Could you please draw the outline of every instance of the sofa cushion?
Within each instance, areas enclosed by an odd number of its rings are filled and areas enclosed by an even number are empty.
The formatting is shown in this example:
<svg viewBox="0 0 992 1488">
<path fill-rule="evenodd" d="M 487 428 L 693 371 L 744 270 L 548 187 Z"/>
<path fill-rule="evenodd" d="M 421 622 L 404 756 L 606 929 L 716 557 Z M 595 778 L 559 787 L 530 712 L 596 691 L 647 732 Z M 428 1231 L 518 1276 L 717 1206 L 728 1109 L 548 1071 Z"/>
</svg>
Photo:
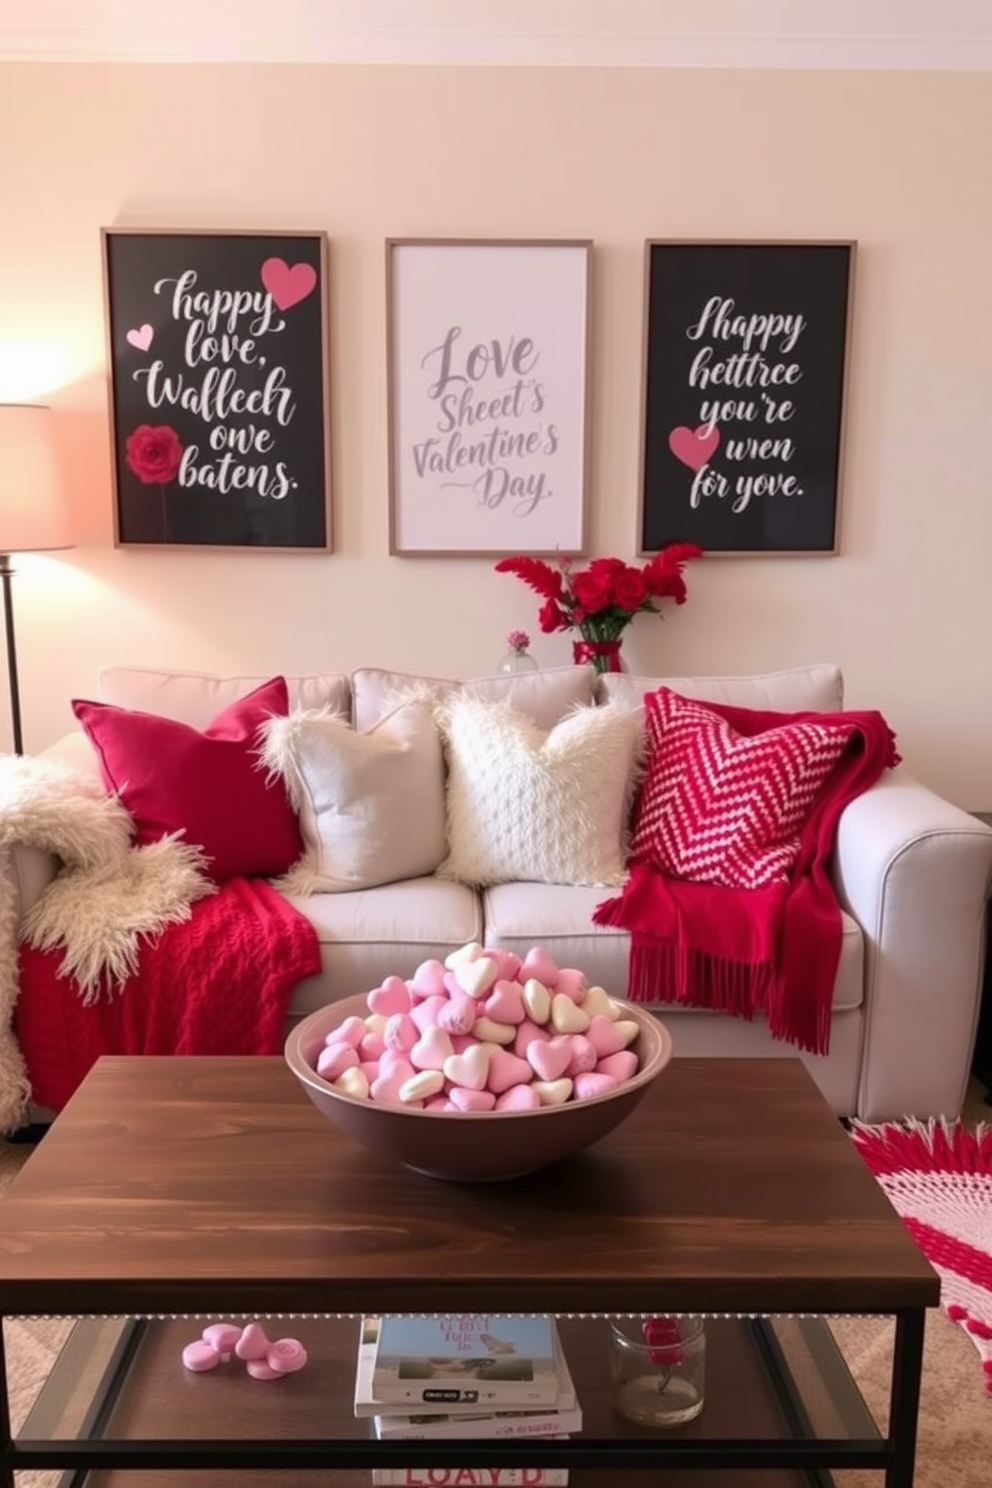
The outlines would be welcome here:
<svg viewBox="0 0 992 1488">
<path fill-rule="evenodd" d="M 476 698 L 507 703 L 544 729 L 550 729 L 575 706 L 591 704 L 594 700 L 594 668 L 569 666 L 526 673 L 492 675 L 462 680 L 447 679 L 366 668 L 355 671 L 351 678 L 354 723 L 359 730 L 369 727 L 402 697 L 411 693 L 432 696 L 439 701 L 461 693 Z"/>
<path fill-rule="evenodd" d="M 674 878 L 752 890 L 787 878 L 798 858 L 801 830 L 813 803 L 851 738 L 855 724 L 809 720 L 786 723 L 747 737 L 710 708 L 664 687 L 645 698 L 648 755 L 630 847 L 631 859 L 655 864 Z"/>
<path fill-rule="evenodd" d="M 305 852 L 293 871 L 293 887 L 306 892 L 338 892 L 369 887 L 433 873 L 446 853 L 444 765 L 441 744 L 430 703 L 412 701 L 398 706 L 367 730 L 355 731 L 347 720 L 326 711 L 298 711 L 269 719 L 263 727 L 262 762 L 282 777 L 299 817 Z"/>
<path fill-rule="evenodd" d="M 289 902 L 311 921 L 319 937 L 324 972 L 321 978 L 308 979 L 294 990 L 289 1017 L 295 1018 L 335 1000 L 366 992 L 380 985 L 391 974 L 410 978 L 422 960 L 443 957 L 460 945 L 484 939 L 480 897 L 467 886 L 433 877 L 424 877 L 366 890 L 339 894 L 287 895 Z"/>
<path fill-rule="evenodd" d="M 761 674 L 734 676 L 645 678 L 621 673 L 608 673 L 597 676 L 596 693 L 598 702 L 618 700 L 632 707 L 640 706 L 645 694 L 667 687 L 683 696 L 735 706 L 777 711 L 837 711 L 843 707 L 843 683 L 840 668 L 830 664 L 815 664 L 810 666 Z"/>
<path fill-rule="evenodd" d="M 593 983 L 604 987 L 613 996 L 626 997 L 631 939 L 625 930 L 598 926 L 592 923 L 592 913 L 604 895 L 595 887 L 519 882 L 486 887 L 482 895 L 486 944 L 511 950 L 522 956 L 532 945 L 542 945 L 559 966 L 577 966 Z M 859 925 L 848 913 L 842 911 L 842 950 L 833 992 L 833 1012 L 860 1008 L 864 993 L 864 941 Z M 728 1020 L 724 1015 L 666 1003 L 661 1005 L 666 1022 L 669 1018 L 677 1053 L 681 1053 L 679 1029 L 684 1019 L 711 1019 L 715 1026 L 728 1023 L 731 1042 L 741 1020 Z M 778 1041 L 773 1048 L 795 1058 L 795 1046 Z"/>
<path fill-rule="evenodd" d="M 106 787 L 117 794 L 134 820 L 137 843 L 152 843 L 169 834 L 182 833 L 186 841 L 202 848 L 210 874 L 218 881 L 236 876 L 274 876 L 285 872 L 299 857 L 303 846 L 296 817 L 281 780 L 267 780 L 257 758 L 259 729 L 271 714 L 287 710 L 286 680 L 277 676 L 226 708 L 202 732 L 176 720 L 87 700 L 73 700 L 72 709 L 96 749 Z"/>
<path fill-rule="evenodd" d="M 101 669 L 98 675 L 99 700 L 123 708 L 140 710 L 180 721 L 200 730 L 220 711 L 255 689 L 268 679 L 263 675 L 237 675 L 228 677 L 192 671 L 174 671 L 108 666 Z M 312 709 L 327 707 L 348 717 L 351 708 L 350 685 L 347 674 L 333 672 L 285 677 L 289 708 Z"/>
<path fill-rule="evenodd" d="M 507 704 L 486 702 L 465 694 L 451 697 L 440 713 L 448 769 L 447 802 L 448 855 L 438 872 L 476 886 L 519 879 L 558 883 L 618 885 L 624 878 L 629 813 L 643 746 L 643 726 L 640 712 L 615 705 L 578 707 L 548 731 Z"/>
</svg>

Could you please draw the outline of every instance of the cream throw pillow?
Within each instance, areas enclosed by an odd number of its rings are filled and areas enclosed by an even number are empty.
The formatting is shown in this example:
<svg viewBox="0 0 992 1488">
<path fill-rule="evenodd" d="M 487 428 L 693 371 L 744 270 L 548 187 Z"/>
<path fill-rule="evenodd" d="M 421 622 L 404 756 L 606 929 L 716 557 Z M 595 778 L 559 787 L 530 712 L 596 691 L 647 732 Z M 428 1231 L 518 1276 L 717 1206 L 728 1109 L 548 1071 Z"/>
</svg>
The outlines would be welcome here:
<svg viewBox="0 0 992 1488">
<path fill-rule="evenodd" d="M 327 710 L 297 711 L 270 719 L 263 728 L 262 762 L 283 779 L 298 816 L 305 851 L 282 885 L 295 893 L 338 892 L 361 889 L 434 873 L 446 852 L 443 752 L 430 704 L 411 700 L 398 706 L 367 731 L 355 731 L 345 719 Z"/>
<path fill-rule="evenodd" d="M 438 873 L 477 886 L 516 881 L 615 886 L 624 880 L 630 809 L 645 746 L 642 712 L 613 704 L 576 708 L 547 732 L 505 703 L 485 702 L 462 695 L 452 698 L 439 710 L 448 767 L 447 818 L 449 852 Z"/>
</svg>

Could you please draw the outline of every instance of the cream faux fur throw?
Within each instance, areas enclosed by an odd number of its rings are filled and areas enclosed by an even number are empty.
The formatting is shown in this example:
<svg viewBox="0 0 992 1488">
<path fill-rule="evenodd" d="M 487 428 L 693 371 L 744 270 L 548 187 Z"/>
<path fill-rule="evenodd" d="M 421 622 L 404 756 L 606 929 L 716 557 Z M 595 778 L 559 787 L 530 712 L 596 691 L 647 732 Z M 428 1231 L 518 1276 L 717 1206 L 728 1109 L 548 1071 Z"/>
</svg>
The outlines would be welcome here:
<svg viewBox="0 0 992 1488">
<path fill-rule="evenodd" d="M 137 969 L 141 938 L 155 935 L 168 923 L 190 919 L 192 903 L 217 889 L 204 873 L 202 853 L 175 835 L 141 848 L 132 844 L 133 821 L 118 797 L 108 794 L 99 777 L 50 759 L 0 755 L 0 1132 L 11 1132 L 23 1121 L 32 1096 L 28 1074 L 13 1028 L 13 1016 L 19 989 L 18 946 L 21 937 L 40 950 L 65 949 L 60 975 L 76 976 L 83 1002 L 90 1003 L 103 993 L 110 995 Z M 17 844 L 54 853 L 64 865 L 22 921 L 14 851 Z"/>
</svg>

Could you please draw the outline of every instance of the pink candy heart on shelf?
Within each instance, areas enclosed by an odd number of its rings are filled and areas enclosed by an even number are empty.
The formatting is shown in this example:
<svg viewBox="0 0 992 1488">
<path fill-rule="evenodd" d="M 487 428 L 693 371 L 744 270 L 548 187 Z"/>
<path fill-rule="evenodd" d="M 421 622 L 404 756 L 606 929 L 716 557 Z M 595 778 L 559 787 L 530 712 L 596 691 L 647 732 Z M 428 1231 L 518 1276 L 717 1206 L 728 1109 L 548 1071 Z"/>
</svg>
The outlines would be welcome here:
<svg viewBox="0 0 992 1488">
<path fill-rule="evenodd" d="M 261 1324 L 253 1321 L 244 1328 L 239 1339 L 234 1347 L 234 1351 L 238 1358 L 245 1360 L 255 1360 L 264 1358 L 270 1346 L 270 1342 Z"/>
</svg>

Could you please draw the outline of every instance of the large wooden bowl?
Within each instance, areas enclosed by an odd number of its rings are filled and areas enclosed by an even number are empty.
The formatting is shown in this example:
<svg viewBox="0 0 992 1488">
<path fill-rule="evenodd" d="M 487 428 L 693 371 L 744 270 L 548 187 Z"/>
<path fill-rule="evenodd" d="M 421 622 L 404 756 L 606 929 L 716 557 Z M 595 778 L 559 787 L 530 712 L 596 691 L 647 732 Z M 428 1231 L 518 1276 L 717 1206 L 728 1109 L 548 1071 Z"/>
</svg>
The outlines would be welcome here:
<svg viewBox="0 0 992 1488">
<path fill-rule="evenodd" d="M 638 1073 L 612 1092 L 585 1100 L 523 1112 L 460 1113 L 403 1108 L 348 1096 L 319 1076 L 313 1067 L 329 1032 L 350 1016 L 366 1017 L 367 1009 L 364 993 L 318 1009 L 296 1025 L 287 1038 L 284 1050 L 286 1062 L 318 1110 L 342 1132 L 368 1149 L 433 1178 L 465 1182 L 503 1180 L 534 1171 L 590 1146 L 619 1125 L 634 1109 L 671 1059 L 673 1043 L 666 1027 L 643 1008 L 623 1001 L 623 1017 L 637 1022 L 640 1032 L 631 1047 L 638 1057 Z"/>
</svg>

